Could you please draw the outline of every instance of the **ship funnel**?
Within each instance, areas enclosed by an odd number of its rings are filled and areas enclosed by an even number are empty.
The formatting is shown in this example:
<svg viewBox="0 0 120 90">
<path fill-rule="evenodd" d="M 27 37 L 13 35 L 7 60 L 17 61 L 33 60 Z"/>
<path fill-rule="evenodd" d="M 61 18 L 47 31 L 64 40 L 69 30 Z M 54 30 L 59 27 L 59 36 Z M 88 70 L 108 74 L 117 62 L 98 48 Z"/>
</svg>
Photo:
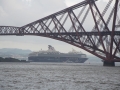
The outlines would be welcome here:
<svg viewBox="0 0 120 90">
<path fill-rule="evenodd" d="M 55 51 L 54 47 L 53 47 L 50 45 L 48 45 L 48 50 L 50 50 Z"/>
</svg>

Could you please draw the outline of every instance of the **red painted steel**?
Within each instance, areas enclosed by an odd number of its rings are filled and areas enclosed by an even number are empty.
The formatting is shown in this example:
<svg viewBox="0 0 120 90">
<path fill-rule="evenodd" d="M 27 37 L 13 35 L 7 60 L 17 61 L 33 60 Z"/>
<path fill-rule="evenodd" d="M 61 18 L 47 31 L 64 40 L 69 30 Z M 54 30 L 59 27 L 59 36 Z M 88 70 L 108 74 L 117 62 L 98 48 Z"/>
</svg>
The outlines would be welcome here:
<svg viewBox="0 0 120 90">
<path fill-rule="evenodd" d="M 86 0 L 82 2 L 72 6 L 60 11 L 43 18 L 28 24 L 21 27 L 1 26 L 0 27 L 0 35 L 16 35 L 20 36 L 27 35 L 33 35 L 51 38 L 53 39 L 62 41 L 70 44 L 83 49 L 88 52 L 102 59 L 103 60 L 110 62 L 120 62 L 120 14 L 119 7 L 120 9 L 120 0 L 109 0 L 105 7 L 104 8 L 102 12 L 97 3 L 97 0 Z M 115 3 L 113 7 L 110 5 L 113 3 Z M 112 24 L 112 28 L 110 27 Z M 91 27 L 91 28 L 88 27 L 92 26 Z M 90 25 L 87 24 L 89 23 Z"/>
</svg>

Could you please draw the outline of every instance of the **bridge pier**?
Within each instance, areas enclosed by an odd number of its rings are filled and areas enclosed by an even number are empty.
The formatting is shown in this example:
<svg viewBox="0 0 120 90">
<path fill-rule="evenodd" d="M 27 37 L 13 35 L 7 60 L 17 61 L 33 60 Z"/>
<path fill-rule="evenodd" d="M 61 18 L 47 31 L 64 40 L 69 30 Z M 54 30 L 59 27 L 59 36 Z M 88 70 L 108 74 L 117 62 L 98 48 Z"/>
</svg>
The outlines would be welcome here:
<svg viewBox="0 0 120 90">
<path fill-rule="evenodd" d="M 115 66 L 115 62 L 109 61 L 111 62 L 107 61 L 103 61 L 103 66 L 113 66 L 114 67 Z"/>
</svg>

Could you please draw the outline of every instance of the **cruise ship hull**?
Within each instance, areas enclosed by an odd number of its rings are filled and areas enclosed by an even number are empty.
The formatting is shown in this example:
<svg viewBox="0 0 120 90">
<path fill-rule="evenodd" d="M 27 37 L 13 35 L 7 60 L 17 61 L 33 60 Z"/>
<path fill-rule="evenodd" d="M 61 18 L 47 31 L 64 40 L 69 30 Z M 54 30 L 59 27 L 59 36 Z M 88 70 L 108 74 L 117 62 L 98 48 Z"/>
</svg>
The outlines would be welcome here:
<svg viewBox="0 0 120 90">
<path fill-rule="evenodd" d="M 30 56 L 32 57 L 28 57 L 28 60 L 31 62 L 62 62 L 65 63 L 63 62 L 70 63 L 83 63 L 89 58 L 85 58 L 71 57 L 44 57 L 34 56 Z"/>
</svg>

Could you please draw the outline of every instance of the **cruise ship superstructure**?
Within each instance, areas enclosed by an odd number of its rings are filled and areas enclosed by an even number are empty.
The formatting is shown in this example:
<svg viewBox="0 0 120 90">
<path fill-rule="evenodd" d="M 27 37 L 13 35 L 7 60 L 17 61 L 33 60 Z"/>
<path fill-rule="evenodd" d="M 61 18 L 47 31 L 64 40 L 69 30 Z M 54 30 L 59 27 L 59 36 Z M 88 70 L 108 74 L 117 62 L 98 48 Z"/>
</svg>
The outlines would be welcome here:
<svg viewBox="0 0 120 90">
<path fill-rule="evenodd" d="M 87 59 L 86 54 L 82 54 L 81 52 L 76 52 L 78 51 L 73 50 L 70 52 L 66 53 L 62 53 L 58 51 L 54 50 L 56 49 L 50 45 L 48 45 L 48 50 L 44 51 L 45 50 L 42 50 L 38 52 L 34 52 L 29 54 L 28 61 L 33 62 L 63 62 L 78 63 L 84 63 L 88 58 Z"/>
</svg>

